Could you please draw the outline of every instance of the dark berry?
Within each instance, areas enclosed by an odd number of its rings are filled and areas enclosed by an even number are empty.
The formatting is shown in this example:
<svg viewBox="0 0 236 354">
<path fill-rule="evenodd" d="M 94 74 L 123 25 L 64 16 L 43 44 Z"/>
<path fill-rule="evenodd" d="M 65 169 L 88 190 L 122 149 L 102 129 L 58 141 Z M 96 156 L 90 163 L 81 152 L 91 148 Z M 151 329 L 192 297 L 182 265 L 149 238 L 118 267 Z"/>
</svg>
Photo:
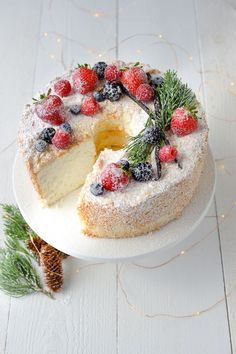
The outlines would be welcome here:
<svg viewBox="0 0 236 354">
<path fill-rule="evenodd" d="M 150 127 L 145 129 L 143 137 L 144 142 L 150 144 L 155 144 L 159 142 L 162 138 L 162 134 L 161 130 L 157 127 Z"/>
<path fill-rule="evenodd" d="M 104 101 L 106 97 L 105 96 L 102 90 L 98 91 L 97 91 L 93 93 L 93 95 L 94 99 L 98 102 L 100 102 Z"/>
<path fill-rule="evenodd" d="M 63 123 L 61 126 L 60 124 L 60 129 L 61 129 L 71 134 L 72 133 L 72 129 L 70 124 L 67 122 Z"/>
<path fill-rule="evenodd" d="M 35 145 L 35 149 L 39 152 L 43 152 L 45 149 L 47 145 L 46 141 L 42 140 L 38 140 Z"/>
<path fill-rule="evenodd" d="M 118 84 L 114 82 L 106 82 L 104 86 L 103 92 L 106 98 L 108 99 L 112 102 L 119 100 L 122 94 L 121 88 L 120 88 L 119 84 Z"/>
<path fill-rule="evenodd" d="M 49 144 L 52 144 L 52 139 L 54 136 L 56 132 L 56 130 L 52 127 L 48 127 L 50 128 L 44 128 L 41 133 L 40 132 L 39 139 L 40 139 L 44 141 Z"/>
<path fill-rule="evenodd" d="M 99 183 L 92 183 L 90 186 L 90 191 L 94 196 L 98 196 L 103 194 L 104 193 L 104 189 L 102 185 Z"/>
<path fill-rule="evenodd" d="M 130 167 L 129 161 L 124 159 L 123 159 L 119 161 L 119 164 L 122 169 L 126 171 L 128 171 Z"/>
<path fill-rule="evenodd" d="M 137 181 L 148 181 L 152 179 L 153 178 L 153 174 L 152 165 L 148 162 L 143 162 L 136 164 L 132 169 L 132 174 L 133 178 Z"/>
<path fill-rule="evenodd" d="M 152 74 L 154 75 L 151 75 L 150 81 L 150 85 L 155 87 L 161 85 L 163 82 L 163 77 L 157 74 Z"/>
<path fill-rule="evenodd" d="M 72 106 L 71 106 L 69 110 L 70 110 L 70 114 L 71 113 L 74 115 L 78 115 L 80 111 L 81 108 L 80 105 L 74 105 Z"/>
<path fill-rule="evenodd" d="M 104 62 L 98 62 L 93 66 L 93 70 L 96 72 L 99 79 L 104 79 L 104 73 L 105 69 L 107 66 L 108 65 Z"/>
</svg>

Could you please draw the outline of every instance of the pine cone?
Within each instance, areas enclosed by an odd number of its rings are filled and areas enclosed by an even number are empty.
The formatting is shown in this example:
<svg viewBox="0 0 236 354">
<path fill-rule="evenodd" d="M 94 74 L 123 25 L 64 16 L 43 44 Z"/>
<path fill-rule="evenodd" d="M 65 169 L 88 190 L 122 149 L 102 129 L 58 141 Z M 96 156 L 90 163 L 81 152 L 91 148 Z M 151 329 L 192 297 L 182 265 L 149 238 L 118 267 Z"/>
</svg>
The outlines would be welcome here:
<svg viewBox="0 0 236 354">
<path fill-rule="evenodd" d="M 62 287 L 63 283 L 63 278 L 62 259 L 64 255 L 63 253 L 57 250 L 50 245 L 49 244 L 45 244 L 41 246 L 40 259 L 40 263 L 42 267 L 44 274 L 45 283 L 49 289 L 55 292 L 59 290 Z"/>
<path fill-rule="evenodd" d="M 27 242 L 27 246 L 30 251 L 35 255 L 39 263 L 40 259 L 40 255 L 41 249 L 42 246 L 48 244 L 38 236 L 34 236 L 36 237 L 31 237 Z"/>
</svg>

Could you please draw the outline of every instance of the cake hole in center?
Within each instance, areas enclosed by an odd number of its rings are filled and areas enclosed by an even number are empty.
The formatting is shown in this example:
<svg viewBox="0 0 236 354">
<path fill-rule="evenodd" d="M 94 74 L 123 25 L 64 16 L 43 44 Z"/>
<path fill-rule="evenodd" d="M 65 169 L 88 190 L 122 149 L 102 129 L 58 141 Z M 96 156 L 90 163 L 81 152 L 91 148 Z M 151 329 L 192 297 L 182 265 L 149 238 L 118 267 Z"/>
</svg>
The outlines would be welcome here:
<svg viewBox="0 0 236 354">
<path fill-rule="evenodd" d="M 108 149 L 117 150 L 121 149 L 126 145 L 128 140 L 128 136 L 124 130 L 125 129 L 123 129 L 119 127 L 109 127 L 109 129 L 99 130 L 95 135 L 94 140 L 96 148 L 96 152 L 97 156 L 101 153 L 100 152 L 106 148 Z"/>
</svg>

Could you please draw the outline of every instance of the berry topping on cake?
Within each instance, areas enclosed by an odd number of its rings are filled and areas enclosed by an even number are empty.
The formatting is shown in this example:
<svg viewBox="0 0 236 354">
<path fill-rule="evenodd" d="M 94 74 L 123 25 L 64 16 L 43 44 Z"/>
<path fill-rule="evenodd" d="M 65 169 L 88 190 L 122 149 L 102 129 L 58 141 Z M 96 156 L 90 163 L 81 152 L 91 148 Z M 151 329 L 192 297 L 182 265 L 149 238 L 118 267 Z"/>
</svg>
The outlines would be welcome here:
<svg viewBox="0 0 236 354">
<path fill-rule="evenodd" d="M 73 84 L 76 91 L 81 94 L 85 94 L 91 91 L 93 91 L 98 80 L 98 77 L 95 71 L 90 68 L 86 65 L 82 66 L 81 66 L 74 70 L 73 75 L 72 73 Z"/>
<path fill-rule="evenodd" d="M 119 71 L 116 65 L 112 65 L 112 64 L 107 66 L 104 72 L 104 76 L 107 81 L 115 81 L 119 79 L 121 75 L 121 71 Z"/>
<path fill-rule="evenodd" d="M 43 152 L 45 149 L 47 145 L 46 141 L 42 140 L 38 140 L 35 145 L 35 149 L 39 152 Z"/>
<path fill-rule="evenodd" d="M 126 70 L 122 71 L 121 77 L 121 81 L 122 83 L 125 87 L 131 94 L 136 95 L 136 92 L 139 86 L 144 83 L 147 83 L 147 76 L 145 72 L 139 67 L 133 67 Z"/>
<path fill-rule="evenodd" d="M 39 137 L 39 139 L 44 140 L 46 143 L 51 144 L 52 144 L 52 139 L 54 136 L 56 132 L 56 130 L 52 127 L 47 127 L 49 128 L 44 128 L 40 134 Z"/>
<path fill-rule="evenodd" d="M 143 134 L 143 141 L 148 144 L 152 144 L 152 145 L 156 144 L 163 138 L 163 134 L 159 128 L 157 127 L 150 127 L 146 128 Z"/>
<path fill-rule="evenodd" d="M 122 94 L 122 93 L 121 89 L 118 83 L 112 82 L 106 82 L 104 86 L 103 93 L 107 99 L 108 99 L 112 102 L 119 100 Z"/>
<path fill-rule="evenodd" d="M 136 95 L 137 99 L 143 102 L 147 102 L 151 101 L 154 97 L 154 91 L 152 87 L 149 84 L 145 83 L 146 84 L 142 84 L 137 88 Z"/>
<path fill-rule="evenodd" d="M 40 100 L 36 101 L 35 111 L 39 118 L 46 122 L 51 124 L 54 125 L 58 125 L 62 124 L 65 120 L 65 112 L 63 103 L 60 97 L 59 97 L 55 95 L 51 95 L 49 94 L 48 96 L 42 95 L 40 95 Z"/>
<path fill-rule="evenodd" d="M 81 107 L 81 113 L 85 115 L 90 116 L 94 115 L 99 111 L 100 107 L 100 106 L 94 98 L 95 97 L 89 96 L 83 100 Z"/>
<path fill-rule="evenodd" d="M 95 196 L 99 196 L 103 194 L 104 193 L 104 189 L 102 185 L 99 183 L 92 183 L 90 186 L 90 192 Z"/>
<path fill-rule="evenodd" d="M 171 145 L 165 145 L 158 151 L 156 152 L 159 154 L 159 158 L 161 162 L 171 162 L 175 160 L 177 156 L 177 151 L 175 147 Z"/>
<path fill-rule="evenodd" d="M 63 79 L 58 81 L 54 84 L 54 90 L 56 94 L 62 97 L 68 96 L 71 92 L 71 85 L 69 81 Z"/>
<path fill-rule="evenodd" d="M 94 99 L 98 102 L 101 102 L 105 100 L 106 98 L 103 92 L 103 90 L 99 90 L 101 91 L 97 91 L 93 93 L 93 95 Z"/>
<path fill-rule="evenodd" d="M 118 163 L 123 170 L 125 171 L 129 171 L 130 167 L 130 164 L 128 160 L 123 159 L 118 162 Z"/>
<path fill-rule="evenodd" d="M 61 126 L 60 124 L 60 129 L 61 129 L 69 133 L 70 134 L 72 134 L 72 129 L 71 125 L 67 122 L 63 123 Z"/>
<path fill-rule="evenodd" d="M 110 191 L 114 191 L 121 188 L 125 187 L 129 182 L 129 178 L 127 174 L 120 168 L 119 164 L 115 163 L 109 163 L 103 171 L 101 177 L 101 181 L 103 188 Z"/>
<path fill-rule="evenodd" d="M 197 129 L 198 123 L 197 119 L 193 118 L 189 113 L 184 107 L 180 107 L 182 108 L 177 108 L 173 113 L 171 119 L 171 128 L 174 134 L 178 135 L 179 136 L 184 136 L 191 133 Z"/>
<path fill-rule="evenodd" d="M 137 164 L 131 169 L 131 170 L 133 178 L 137 181 L 142 182 L 148 181 L 152 179 L 153 178 L 153 174 L 152 165 L 148 162 L 141 162 Z"/>
<path fill-rule="evenodd" d="M 70 146 L 71 142 L 71 134 L 66 131 L 59 128 L 56 132 L 52 140 L 53 145 L 57 148 L 60 149 L 66 149 Z"/>
<path fill-rule="evenodd" d="M 163 83 L 163 77 L 161 75 L 155 74 L 150 74 L 152 75 L 148 74 L 150 75 L 149 80 L 150 85 L 154 87 L 159 86 Z"/>
<path fill-rule="evenodd" d="M 93 69 L 96 73 L 99 79 L 104 79 L 104 72 L 107 66 L 108 65 L 104 62 L 97 62 L 93 67 Z"/>
<path fill-rule="evenodd" d="M 78 115 L 81 109 L 81 106 L 79 105 L 72 105 L 72 107 L 71 105 L 69 109 L 70 113 L 72 113 L 74 115 Z"/>
</svg>

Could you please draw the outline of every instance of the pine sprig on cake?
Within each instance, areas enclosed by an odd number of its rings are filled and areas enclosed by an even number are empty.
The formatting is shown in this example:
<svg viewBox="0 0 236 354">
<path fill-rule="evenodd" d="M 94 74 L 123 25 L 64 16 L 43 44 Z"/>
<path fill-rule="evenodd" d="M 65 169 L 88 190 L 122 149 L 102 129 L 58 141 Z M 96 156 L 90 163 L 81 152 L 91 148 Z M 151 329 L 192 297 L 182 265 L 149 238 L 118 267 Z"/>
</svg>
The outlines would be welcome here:
<svg viewBox="0 0 236 354">
<path fill-rule="evenodd" d="M 184 107 L 191 115 L 192 117 L 197 118 L 197 102 L 196 97 L 192 90 L 188 86 L 187 84 L 183 84 L 181 80 L 177 75 L 175 71 L 168 70 L 164 75 L 162 84 L 156 87 L 156 90 L 160 105 L 160 118 L 159 122 L 160 126 L 164 129 L 168 129 L 170 127 L 172 112 L 173 114 L 174 110 L 180 107 Z"/>
<path fill-rule="evenodd" d="M 154 100 L 154 112 L 149 109 L 145 104 L 136 98 L 123 87 L 123 92 L 129 96 L 134 101 L 149 115 L 144 129 L 136 136 L 131 138 L 129 143 L 126 149 L 129 161 L 133 164 L 146 161 L 156 146 L 159 148 L 164 144 L 169 145 L 169 142 L 165 135 L 164 130 L 168 129 L 170 126 L 172 115 L 177 108 L 182 107 L 195 119 L 197 119 L 197 102 L 195 94 L 192 91 L 187 85 L 182 83 L 178 77 L 176 72 L 168 70 L 164 75 L 161 84 L 155 86 L 156 94 Z M 149 127 L 153 127 L 153 132 L 159 128 L 159 138 L 155 142 L 151 142 L 144 138 Z M 156 164 L 160 167 L 159 160 Z M 176 158 L 173 160 L 178 163 Z"/>
</svg>

